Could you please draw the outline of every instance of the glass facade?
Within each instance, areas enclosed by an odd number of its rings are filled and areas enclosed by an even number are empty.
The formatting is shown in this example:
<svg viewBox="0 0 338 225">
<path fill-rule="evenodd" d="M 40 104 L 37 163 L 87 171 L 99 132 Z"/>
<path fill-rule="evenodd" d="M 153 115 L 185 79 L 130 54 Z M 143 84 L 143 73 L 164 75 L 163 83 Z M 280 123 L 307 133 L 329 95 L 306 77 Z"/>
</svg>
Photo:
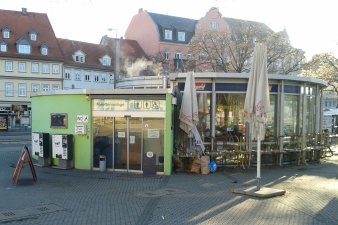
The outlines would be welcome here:
<svg viewBox="0 0 338 225">
<path fill-rule="evenodd" d="M 204 74 L 200 77 L 195 75 L 197 96 L 198 102 L 199 120 L 197 127 L 207 151 L 214 152 L 229 150 L 229 144 L 233 144 L 242 147 L 236 149 L 246 150 L 250 149 L 255 150 L 255 141 L 251 141 L 249 129 L 251 125 L 244 121 L 244 106 L 247 84 L 248 75 L 242 75 L 234 74 L 231 78 L 224 79 L 228 74 L 221 76 L 212 74 L 208 80 Z M 278 151 L 283 150 L 285 144 L 280 145 L 280 141 L 291 140 L 297 140 L 300 146 L 306 147 L 306 138 L 321 131 L 321 103 L 322 95 L 320 90 L 326 86 L 321 82 L 316 83 L 308 81 L 304 82 L 301 77 L 296 79 L 293 77 L 289 80 L 290 76 L 276 76 L 277 78 L 269 80 L 270 96 L 270 112 L 266 126 L 265 138 L 262 143 L 262 150 L 270 150 L 272 148 Z M 175 137 L 175 148 L 185 150 L 189 145 L 189 137 L 183 132 L 177 131 Z M 183 96 L 184 84 L 184 77 L 176 80 L 178 89 Z"/>
<path fill-rule="evenodd" d="M 133 99 L 93 99 L 93 110 L 94 114 L 93 119 L 93 167 L 99 169 L 100 157 L 105 156 L 107 169 L 127 171 L 142 171 L 144 167 L 143 159 L 149 152 L 156 157 L 156 172 L 164 172 L 164 141 L 165 121 L 164 117 L 165 107 L 165 100 L 159 99 L 142 99 L 137 98 Z"/>
</svg>

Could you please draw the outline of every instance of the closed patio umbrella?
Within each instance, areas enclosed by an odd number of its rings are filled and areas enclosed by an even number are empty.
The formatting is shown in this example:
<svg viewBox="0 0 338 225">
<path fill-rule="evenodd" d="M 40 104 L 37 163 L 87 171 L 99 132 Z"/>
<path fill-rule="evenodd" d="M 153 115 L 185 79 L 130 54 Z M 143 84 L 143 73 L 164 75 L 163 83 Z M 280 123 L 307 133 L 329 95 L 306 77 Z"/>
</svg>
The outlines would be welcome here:
<svg viewBox="0 0 338 225">
<path fill-rule="evenodd" d="M 187 73 L 183 96 L 181 106 L 179 118 L 180 122 L 180 128 L 186 132 L 190 138 L 194 136 L 196 141 L 196 145 L 200 146 L 203 152 L 204 152 L 204 146 L 200 136 L 196 127 L 196 125 L 198 122 L 198 107 L 196 90 L 195 85 L 195 81 L 193 72 L 189 72 L 191 73 Z"/>
<path fill-rule="evenodd" d="M 250 133 L 252 140 L 257 140 L 257 187 L 258 191 L 260 188 L 261 170 L 260 172 L 261 156 L 261 140 L 263 140 L 265 136 L 265 127 L 270 109 L 269 88 L 267 70 L 267 50 L 266 45 L 262 43 L 258 43 L 255 47 L 253 55 L 253 59 L 248 83 L 244 107 L 244 114 L 245 120 L 250 123 Z"/>
</svg>

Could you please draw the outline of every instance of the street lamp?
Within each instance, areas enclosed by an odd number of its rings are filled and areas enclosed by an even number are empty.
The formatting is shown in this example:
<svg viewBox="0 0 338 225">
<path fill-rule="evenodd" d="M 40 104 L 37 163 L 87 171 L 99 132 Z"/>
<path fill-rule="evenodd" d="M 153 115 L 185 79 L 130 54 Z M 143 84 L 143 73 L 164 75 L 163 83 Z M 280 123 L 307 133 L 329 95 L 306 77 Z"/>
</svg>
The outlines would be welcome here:
<svg viewBox="0 0 338 225">
<path fill-rule="evenodd" d="M 110 28 L 106 29 L 110 32 L 114 31 L 115 33 L 115 38 L 117 38 L 118 30 L 116 29 Z"/>
</svg>

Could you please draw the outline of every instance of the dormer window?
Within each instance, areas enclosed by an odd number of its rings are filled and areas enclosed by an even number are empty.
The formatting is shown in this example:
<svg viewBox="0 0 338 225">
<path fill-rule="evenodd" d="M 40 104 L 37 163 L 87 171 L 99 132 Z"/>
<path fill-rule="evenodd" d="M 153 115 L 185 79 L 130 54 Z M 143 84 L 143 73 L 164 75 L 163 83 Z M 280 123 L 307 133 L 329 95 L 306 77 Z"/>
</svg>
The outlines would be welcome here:
<svg viewBox="0 0 338 225">
<path fill-rule="evenodd" d="M 185 42 L 185 32 L 179 31 L 178 34 L 178 41 Z"/>
<path fill-rule="evenodd" d="M 33 31 L 29 33 L 30 39 L 32 41 L 36 41 L 37 39 L 37 33 L 34 31 Z"/>
<path fill-rule="evenodd" d="M 164 31 L 164 39 L 167 40 L 172 40 L 172 30 L 166 29 Z"/>
<path fill-rule="evenodd" d="M 7 52 L 8 51 L 7 47 L 7 43 L 5 42 L 1 42 L 0 45 L 0 52 Z"/>
<path fill-rule="evenodd" d="M 78 56 L 75 56 L 75 61 L 78 62 L 84 63 L 85 59 L 84 61 L 84 56 L 80 55 L 76 55 Z"/>
<path fill-rule="evenodd" d="M 41 45 L 40 49 L 40 53 L 43 55 L 48 55 L 48 47 L 47 46 L 43 44 L 44 45 Z"/>
<path fill-rule="evenodd" d="M 73 56 L 73 60 L 76 62 L 83 63 L 85 63 L 85 55 L 82 51 L 78 51 L 76 52 L 75 52 Z"/>
<path fill-rule="evenodd" d="M 2 31 L 2 35 L 4 39 L 9 39 L 10 37 L 10 29 L 6 28 L 5 27 Z"/>
<path fill-rule="evenodd" d="M 17 44 L 17 49 L 18 53 L 23 54 L 31 54 L 31 44 L 26 39 L 22 39 L 18 41 Z"/>
<path fill-rule="evenodd" d="M 104 66 L 111 66 L 111 57 L 110 57 L 107 55 L 103 56 L 100 60 L 101 64 Z"/>
</svg>

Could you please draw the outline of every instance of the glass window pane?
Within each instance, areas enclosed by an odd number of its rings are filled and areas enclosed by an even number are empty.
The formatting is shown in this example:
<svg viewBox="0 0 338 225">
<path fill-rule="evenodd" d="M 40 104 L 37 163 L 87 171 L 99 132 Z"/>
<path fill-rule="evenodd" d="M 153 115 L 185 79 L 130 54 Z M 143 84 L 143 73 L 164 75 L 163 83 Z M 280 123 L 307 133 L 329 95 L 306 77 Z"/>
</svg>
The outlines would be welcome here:
<svg viewBox="0 0 338 225">
<path fill-rule="evenodd" d="M 293 136 L 299 134 L 298 130 L 297 132 L 297 127 L 299 119 L 299 109 L 298 111 L 299 105 L 299 96 L 293 95 L 285 95 L 284 100 L 284 135 L 287 136 Z"/>
<path fill-rule="evenodd" d="M 216 95 L 216 110 L 215 127 L 216 145 L 217 141 L 228 142 L 240 142 L 244 140 L 245 134 L 245 128 L 246 130 L 244 119 L 244 108 L 245 94 L 237 94 L 221 93 Z"/>
</svg>

